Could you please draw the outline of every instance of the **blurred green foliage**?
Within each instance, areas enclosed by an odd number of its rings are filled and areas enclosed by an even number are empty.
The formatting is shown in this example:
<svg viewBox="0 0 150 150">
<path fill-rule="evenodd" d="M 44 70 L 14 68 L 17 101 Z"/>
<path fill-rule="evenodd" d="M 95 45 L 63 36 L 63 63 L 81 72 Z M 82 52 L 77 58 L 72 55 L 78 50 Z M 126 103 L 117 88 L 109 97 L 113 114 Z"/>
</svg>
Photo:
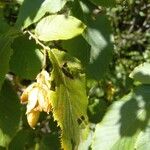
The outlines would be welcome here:
<svg viewBox="0 0 150 150">
<path fill-rule="evenodd" d="M 113 59 L 109 66 L 109 70 L 105 76 L 102 81 L 89 81 L 87 88 L 87 90 L 89 97 L 89 106 L 88 111 L 89 119 L 92 123 L 96 123 L 100 121 L 104 115 L 106 111 L 108 106 L 114 101 L 121 97 L 132 89 L 133 86 L 132 81 L 129 77 L 130 72 L 138 65 L 144 62 L 150 62 L 150 3 L 146 0 L 118 0 L 116 7 L 111 8 L 107 8 L 106 12 L 109 17 L 113 31 L 114 49 Z M 2 1 L 0 6 L 5 8 L 3 13 L 6 20 L 9 25 L 13 25 L 16 21 L 19 7 L 20 7 L 17 0 L 14 4 L 14 0 L 10 0 Z"/>
<path fill-rule="evenodd" d="M 130 72 L 138 65 L 143 62 L 149 62 L 150 60 L 150 3 L 146 0 L 136 0 L 129 3 L 125 1 L 117 5 L 117 7 L 112 9 L 108 10 L 108 14 L 110 17 L 113 28 L 115 47 L 114 55 L 112 63 L 110 65 L 110 72 L 109 77 L 112 81 L 117 87 L 118 94 L 125 94 L 127 91 L 127 89 L 130 90 L 129 85 L 130 87 L 130 80 L 128 77 Z M 112 78 L 113 75 L 114 77 L 116 81 L 115 82 Z"/>
<path fill-rule="evenodd" d="M 129 77 L 130 72 L 138 65 L 144 62 L 150 62 L 150 3 L 146 0 L 138 0 L 132 1 L 119 1 L 116 7 L 107 9 L 107 15 L 108 15 L 112 25 L 114 42 L 114 49 L 113 60 L 109 66 L 109 70 L 106 75 L 104 79 L 100 82 L 95 82 L 89 83 L 89 112 L 89 117 L 91 122 L 99 122 L 102 118 L 106 111 L 108 106 L 114 101 L 120 98 L 131 90 L 135 84 L 133 82 Z"/>
<path fill-rule="evenodd" d="M 149 0 L 122 0 L 117 3 L 116 7 L 110 8 L 107 9 L 107 14 L 109 17 L 113 29 L 114 49 L 113 59 L 109 66 L 109 70 L 103 80 L 99 81 L 88 81 L 87 86 L 87 92 L 89 97 L 89 101 L 88 114 L 90 122 L 95 123 L 100 122 L 104 115 L 109 105 L 130 91 L 136 84 L 132 84 L 133 81 L 129 78 L 129 74 L 135 67 L 143 62 L 150 62 L 150 5 Z M 34 142 L 42 141 L 41 142 L 39 147 L 46 150 L 49 145 L 50 144 L 55 146 L 51 149 L 58 149 L 59 145 L 57 140 L 60 135 L 60 129 L 59 129 L 51 116 L 46 117 L 45 114 L 42 114 L 41 117 L 44 121 L 39 125 L 37 130 L 34 134 Z M 17 18 L 18 11 L 19 5 L 16 3 L 11 3 L 14 1 L 12 0 L 3 1 L 0 2 L 0 17 L 2 13 L 3 13 L 6 20 L 9 25 L 13 25 Z M 26 119 L 23 123 L 23 128 L 28 128 L 26 124 Z M 49 137 L 52 143 L 54 142 L 55 144 L 48 143 Z M 1 12 L 1 7 L 4 7 L 4 11 Z M 15 141 L 15 139 L 11 144 L 12 148 Z M 49 133 L 50 132 L 53 134 L 49 135 Z"/>
</svg>

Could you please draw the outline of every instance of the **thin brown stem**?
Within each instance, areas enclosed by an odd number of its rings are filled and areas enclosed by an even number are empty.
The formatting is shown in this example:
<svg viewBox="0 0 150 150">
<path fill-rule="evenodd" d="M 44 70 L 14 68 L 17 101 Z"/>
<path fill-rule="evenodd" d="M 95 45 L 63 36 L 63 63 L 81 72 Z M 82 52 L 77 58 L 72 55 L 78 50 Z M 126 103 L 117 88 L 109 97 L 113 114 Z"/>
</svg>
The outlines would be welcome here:
<svg viewBox="0 0 150 150">
<path fill-rule="evenodd" d="M 44 64 L 43 69 L 47 68 L 46 67 L 46 62 L 47 54 L 50 49 L 49 47 L 44 45 L 43 43 L 39 41 L 37 37 L 31 32 L 28 30 L 23 33 L 27 33 L 31 36 L 28 38 L 34 39 L 36 43 L 36 44 L 40 45 L 43 49 L 43 53 L 44 57 L 43 64 Z"/>
</svg>

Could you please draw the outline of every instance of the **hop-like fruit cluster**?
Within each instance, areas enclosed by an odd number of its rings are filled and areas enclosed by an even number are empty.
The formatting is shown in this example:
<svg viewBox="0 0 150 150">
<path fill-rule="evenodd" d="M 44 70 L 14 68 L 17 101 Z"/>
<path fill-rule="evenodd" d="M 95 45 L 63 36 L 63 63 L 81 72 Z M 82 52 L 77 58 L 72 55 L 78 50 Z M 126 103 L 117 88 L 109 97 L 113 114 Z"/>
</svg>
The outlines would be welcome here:
<svg viewBox="0 0 150 150">
<path fill-rule="evenodd" d="M 51 111 L 51 107 L 50 92 L 50 77 L 48 72 L 44 70 L 42 72 L 38 74 L 36 78 L 36 82 L 33 83 L 27 87 L 21 96 L 21 103 L 23 103 L 27 104 L 27 108 L 26 112 L 27 116 L 27 120 L 30 126 L 30 127 L 34 128 L 38 121 L 40 112 L 45 111 L 43 112 L 49 113 Z"/>
</svg>

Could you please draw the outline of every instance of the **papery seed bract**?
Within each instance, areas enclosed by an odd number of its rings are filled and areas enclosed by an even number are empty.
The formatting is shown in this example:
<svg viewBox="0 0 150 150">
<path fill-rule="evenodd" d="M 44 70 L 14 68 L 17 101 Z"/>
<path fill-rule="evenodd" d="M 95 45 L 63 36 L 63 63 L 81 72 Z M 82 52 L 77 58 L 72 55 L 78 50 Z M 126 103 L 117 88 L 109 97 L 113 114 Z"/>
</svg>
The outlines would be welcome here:
<svg viewBox="0 0 150 150">
<path fill-rule="evenodd" d="M 32 110 L 31 112 L 27 114 L 27 120 L 30 127 L 33 128 L 35 127 L 38 121 L 40 113 L 41 112 L 37 111 Z"/>
<path fill-rule="evenodd" d="M 38 101 L 39 90 L 38 87 L 34 87 L 36 88 L 33 88 L 30 92 L 28 96 L 28 100 L 27 109 L 26 113 L 28 113 L 33 110 L 36 106 Z"/>
<path fill-rule="evenodd" d="M 49 100 L 49 96 L 47 95 L 49 95 L 49 91 L 51 91 L 47 88 L 48 89 L 45 88 L 43 88 L 39 91 L 42 93 L 39 94 L 38 101 L 39 105 L 43 111 L 49 113 L 51 109 L 51 105 Z"/>
<path fill-rule="evenodd" d="M 23 104 L 28 102 L 28 97 L 29 93 L 33 88 L 33 87 L 37 85 L 37 83 L 33 82 L 35 83 L 33 83 L 25 89 L 21 96 L 21 103 L 23 103 Z"/>
<path fill-rule="evenodd" d="M 44 70 L 42 70 L 42 71 L 39 75 L 38 73 L 36 80 L 37 78 L 37 83 L 44 84 L 49 87 L 47 88 L 50 88 L 50 77 L 48 72 Z"/>
<path fill-rule="evenodd" d="M 26 115 L 27 113 L 27 118 L 29 125 L 33 128 L 36 124 L 37 123 L 40 112 L 43 111 L 47 113 L 49 113 L 50 112 L 52 107 L 51 108 L 50 93 L 50 77 L 48 72 L 44 70 L 42 72 L 37 75 L 37 82 L 35 82 L 28 87 L 26 89 L 21 96 L 21 101 L 22 103 L 27 102 L 27 108 Z"/>
</svg>

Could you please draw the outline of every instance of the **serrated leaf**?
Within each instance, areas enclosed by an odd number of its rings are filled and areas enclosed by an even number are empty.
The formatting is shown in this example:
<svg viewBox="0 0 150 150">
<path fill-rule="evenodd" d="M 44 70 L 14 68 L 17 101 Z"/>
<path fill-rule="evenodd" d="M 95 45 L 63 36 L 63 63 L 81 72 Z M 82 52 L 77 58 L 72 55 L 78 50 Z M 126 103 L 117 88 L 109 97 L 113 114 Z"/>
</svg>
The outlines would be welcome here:
<svg viewBox="0 0 150 150">
<path fill-rule="evenodd" d="M 110 7 L 115 6 L 115 2 L 117 1 L 113 0 L 89 0 L 92 2 L 97 5 L 103 6 L 106 7 Z"/>
<path fill-rule="evenodd" d="M 88 76 L 91 78 L 97 79 L 97 80 L 102 78 L 106 72 L 108 68 L 108 66 L 111 60 L 113 51 L 113 45 L 111 39 L 111 30 L 110 23 L 105 15 L 100 15 L 95 18 L 95 20 L 91 20 L 91 22 L 89 22 L 87 29 L 84 34 L 84 36 L 87 41 L 91 47 L 90 56 L 90 60 L 89 64 L 86 69 L 87 71 Z"/>
<path fill-rule="evenodd" d="M 150 63 L 144 63 L 138 66 L 130 73 L 129 77 L 133 78 L 133 79 L 138 81 L 144 84 L 150 84 Z"/>
<path fill-rule="evenodd" d="M 67 1 L 68 0 L 54 0 L 56 1 L 50 0 L 32 0 L 32 2 L 29 0 L 24 0 L 21 7 L 18 18 L 16 24 L 16 26 L 21 27 L 24 29 L 25 28 L 26 28 L 32 24 L 36 22 L 44 16 L 46 12 L 53 13 L 55 13 L 61 10 L 64 6 Z"/>
<path fill-rule="evenodd" d="M 86 113 L 88 101 L 87 100 L 85 84 L 85 75 L 82 73 L 80 64 L 78 60 L 72 57 L 71 57 L 64 52 L 54 49 L 52 50 L 51 50 L 49 55 L 52 62 L 54 68 L 53 69 L 52 76 L 54 80 L 56 86 L 55 89 L 55 96 L 52 97 L 52 103 L 54 119 L 57 120 L 58 124 L 60 127 L 62 131 L 62 135 L 61 139 L 62 143 L 62 148 L 64 148 L 64 150 L 72 150 L 77 149 L 79 144 L 80 138 L 81 124 L 79 123 L 85 123 L 87 119 Z"/>
<path fill-rule="evenodd" d="M 136 142 L 137 138 L 139 135 L 140 131 L 144 131 L 146 129 L 145 128 L 149 127 L 150 118 L 149 113 L 150 113 L 149 106 L 150 108 L 150 103 L 149 98 L 150 100 L 150 95 L 149 90 L 150 92 L 150 86 L 142 85 L 144 86 L 140 86 L 135 90 L 126 96 L 125 96 L 120 100 L 114 103 L 113 103 L 103 120 L 103 121 L 98 124 L 97 124 L 94 137 L 93 140 L 92 146 L 92 150 L 96 150 L 100 149 L 107 150 L 131 150 L 136 149 Z"/>
<path fill-rule="evenodd" d="M 36 34 L 39 40 L 46 41 L 61 40 L 65 40 L 70 39 L 82 33 L 85 28 L 85 25 L 79 20 L 72 16 L 58 15 L 51 15 L 42 19 L 37 25 L 35 30 L 35 34 Z"/>
<path fill-rule="evenodd" d="M 11 58 L 10 63 L 10 70 L 14 73 L 22 78 L 29 79 L 35 79 L 35 78 L 40 71 L 43 65 L 43 60 L 44 58 L 42 52 L 41 52 L 39 47 L 36 45 L 35 41 L 27 39 L 29 38 L 25 36 L 22 36 L 15 39 L 12 45 L 14 52 Z"/>
<path fill-rule="evenodd" d="M 20 109 L 19 100 L 17 95 L 8 81 L 5 81 L 5 82 L 1 90 L 0 95 L 0 128 L 0 146 L 7 147 L 11 139 L 16 133 L 19 128 L 20 118 L 21 113 Z"/>
<path fill-rule="evenodd" d="M 9 61 L 12 54 L 11 44 L 12 40 L 11 38 L 2 36 L 0 38 L 0 90 L 1 88 L 1 87 L 5 78 L 5 74 L 8 72 L 9 68 Z"/>
</svg>

